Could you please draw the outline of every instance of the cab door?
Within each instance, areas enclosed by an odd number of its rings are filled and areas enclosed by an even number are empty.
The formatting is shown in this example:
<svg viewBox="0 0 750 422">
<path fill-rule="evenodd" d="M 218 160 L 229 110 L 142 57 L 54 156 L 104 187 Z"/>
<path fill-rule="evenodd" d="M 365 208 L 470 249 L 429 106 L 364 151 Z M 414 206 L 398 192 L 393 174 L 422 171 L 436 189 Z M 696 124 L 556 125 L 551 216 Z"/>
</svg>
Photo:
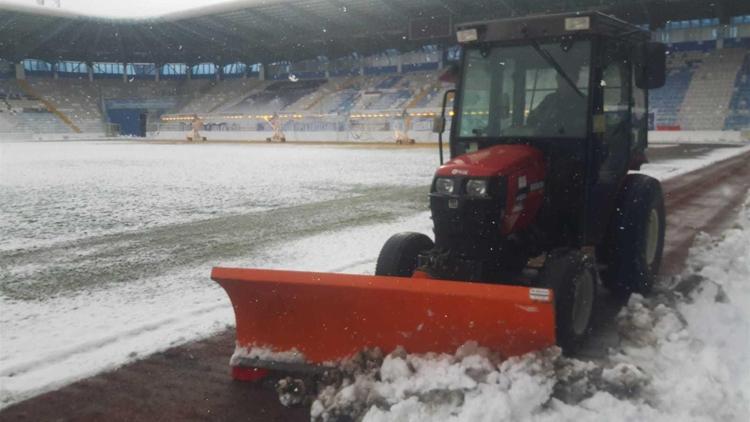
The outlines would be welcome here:
<svg viewBox="0 0 750 422">
<path fill-rule="evenodd" d="M 620 184 L 628 170 L 631 152 L 632 122 L 632 64 L 630 56 L 631 48 L 629 44 L 615 40 L 604 39 L 601 43 L 600 65 L 594 75 L 594 87 L 597 93 L 594 99 L 595 104 L 592 122 L 593 146 L 591 159 L 599 165 L 593 166 L 594 176 L 589 182 L 591 187 L 588 201 L 587 244 L 598 243 L 603 235 L 613 208 Z"/>
</svg>

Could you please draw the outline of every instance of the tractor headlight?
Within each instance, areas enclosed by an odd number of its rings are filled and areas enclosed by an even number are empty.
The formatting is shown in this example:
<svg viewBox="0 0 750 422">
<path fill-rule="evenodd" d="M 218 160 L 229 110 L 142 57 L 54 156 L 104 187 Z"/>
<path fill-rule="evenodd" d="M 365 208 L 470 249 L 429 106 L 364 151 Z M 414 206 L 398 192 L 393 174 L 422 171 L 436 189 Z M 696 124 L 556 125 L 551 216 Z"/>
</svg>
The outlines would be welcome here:
<svg viewBox="0 0 750 422">
<path fill-rule="evenodd" d="M 484 197 L 488 196 L 488 185 L 487 180 L 477 179 L 469 179 L 466 185 L 466 192 L 468 196 L 473 197 Z"/>
<path fill-rule="evenodd" d="M 455 190 L 455 183 L 453 179 L 445 178 L 437 178 L 435 182 L 435 188 L 438 193 L 447 194 L 453 194 Z"/>
</svg>

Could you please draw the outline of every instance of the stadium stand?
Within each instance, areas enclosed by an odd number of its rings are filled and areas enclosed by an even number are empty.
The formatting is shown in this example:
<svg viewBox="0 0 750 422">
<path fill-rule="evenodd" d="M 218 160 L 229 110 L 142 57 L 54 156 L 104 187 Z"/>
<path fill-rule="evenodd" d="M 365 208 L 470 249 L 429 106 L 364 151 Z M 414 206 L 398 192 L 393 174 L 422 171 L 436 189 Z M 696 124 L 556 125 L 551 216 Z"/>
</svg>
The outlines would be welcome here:
<svg viewBox="0 0 750 422">
<path fill-rule="evenodd" d="M 232 113 L 248 113 L 265 114 L 277 112 L 283 110 L 307 96 L 317 91 L 327 81 L 323 80 L 303 80 L 298 82 L 286 81 L 275 81 L 264 86 L 262 90 L 255 90 L 249 95 L 236 104 L 223 110 Z"/>
<path fill-rule="evenodd" d="M 726 119 L 724 128 L 728 130 L 747 130 L 750 126 L 750 53 L 746 54 L 741 68 L 737 75 L 734 86 L 734 89 L 730 105 L 730 112 Z"/>
<path fill-rule="evenodd" d="M 188 127 L 182 122 L 158 122 L 162 116 L 181 115 L 187 120 L 194 114 L 206 116 L 205 121 L 215 130 L 269 130 L 264 116 L 279 113 L 336 116 L 358 115 L 348 127 L 373 127 L 389 130 L 404 124 L 397 122 L 404 109 L 416 114 L 436 112 L 442 100 L 442 94 L 453 85 L 440 80 L 441 70 L 346 76 L 323 79 L 279 80 L 262 81 L 254 78 L 203 79 L 185 80 L 103 79 L 34 77 L 26 78 L 30 87 L 86 133 L 104 133 L 109 109 L 141 107 L 149 112 L 150 130 L 183 130 Z M 750 119 L 750 61 L 747 49 L 735 48 L 696 50 L 682 48 L 672 52 L 668 60 L 668 76 L 666 86 L 651 93 L 650 103 L 655 115 L 656 129 L 747 129 Z M 0 80 L 0 96 L 2 112 L 0 132 L 71 133 L 71 129 L 39 101 L 28 95 L 16 80 Z M 338 129 L 343 125 L 339 123 L 318 123 L 298 118 L 283 124 L 294 130 Z M 430 130 L 427 119 L 415 119 L 411 126 L 412 130 Z M 238 114 L 249 121 L 237 121 Z"/>
<path fill-rule="evenodd" d="M 668 57 L 667 65 L 668 73 L 665 87 L 650 92 L 650 106 L 655 115 L 655 129 L 660 130 L 719 130 L 724 129 L 739 130 L 748 128 L 748 122 L 738 110 L 744 103 L 743 99 L 747 89 L 748 74 L 750 70 L 748 63 L 748 48 L 726 48 L 722 49 L 708 48 L 703 44 L 690 43 L 687 47 L 680 44 Z"/>
<path fill-rule="evenodd" d="M 697 61 L 697 67 L 679 111 L 681 129 L 688 130 L 722 129 L 728 113 L 736 79 L 745 55 L 745 51 L 737 49 L 722 49 L 705 53 Z"/>
<path fill-rule="evenodd" d="M 3 132 L 24 133 L 73 133 L 72 129 L 51 112 L 47 108 L 42 102 L 28 94 L 16 80 L 0 80 L 0 114 L 2 118 L 0 122 L 0 128 Z"/>
<path fill-rule="evenodd" d="M 73 133 L 106 134 L 117 119 L 147 116 L 146 133 L 188 130 L 194 115 L 200 116 L 208 130 L 237 131 L 268 131 L 270 117 L 278 114 L 284 128 L 297 131 L 386 131 L 399 130 L 430 131 L 430 117 L 439 111 L 444 92 L 454 86 L 441 80 L 444 69 L 443 57 L 429 50 L 415 52 L 382 54 L 363 59 L 356 69 L 356 60 L 324 69 L 316 60 L 308 61 L 296 72 L 292 63 L 274 65 L 278 71 L 262 81 L 260 72 L 245 66 L 242 74 L 223 74 L 212 64 L 194 65 L 190 71 L 209 71 L 189 76 L 185 67 L 172 66 L 172 73 L 165 73 L 157 81 L 154 64 L 152 74 L 122 74 L 124 66 L 119 67 L 120 74 L 85 73 L 68 62 L 54 73 L 49 63 L 37 61 L 29 66 L 29 73 L 20 80 L 8 75 L 8 65 L 0 81 L 0 133 L 69 134 Z M 669 44 L 667 83 L 663 88 L 651 91 L 649 100 L 656 130 L 750 130 L 750 38 L 739 37 L 717 41 L 688 41 Z M 148 64 L 139 64 L 137 69 L 148 69 Z M 750 35 L 750 24 L 745 34 Z"/>
<path fill-rule="evenodd" d="M 330 84 L 321 88 L 321 91 L 315 100 L 308 105 L 306 111 L 321 113 L 345 113 L 352 109 L 361 94 L 358 83 L 358 79 L 354 77 L 348 78 L 338 78 L 332 79 Z"/>
<path fill-rule="evenodd" d="M 212 81 L 204 87 L 203 92 L 188 102 L 176 112 L 181 114 L 204 113 L 212 113 L 232 106 L 245 99 L 245 97 L 254 91 L 263 88 L 263 82 L 256 79 L 229 79 L 221 81 Z"/>
<path fill-rule="evenodd" d="M 99 91 L 101 86 L 80 80 L 72 79 L 62 81 L 36 77 L 28 80 L 29 84 L 33 89 L 56 107 L 62 113 L 69 117 L 74 124 L 84 132 L 104 132 L 103 125 L 105 120 L 101 112 Z"/>
<path fill-rule="evenodd" d="M 694 73 L 694 69 L 691 62 L 686 59 L 686 54 L 673 54 L 668 56 L 667 67 L 667 77 L 665 86 L 660 89 L 654 90 L 650 92 L 650 107 L 655 115 L 655 124 L 657 129 L 675 129 L 679 127 L 678 117 L 684 98 L 689 86 Z"/>
<path fill-rule="evenodd" d="M 208 130 L 268 132 L 270 118 L 277 114 L 284 128 L 295 131 L 384 132 L 399 130 L 430 131 L 432 116 L 440 110 L 443 93 L 453 86 L 439 77 L 461 55 L 451 30 L 423 35 L 411 26 L 423 16 L 451 15 L 454 23 L 471 19 L 507 17 L 509 9 L 489 8 L 467 2 L 455 10 L 447 10 L 444 1 L 399 2 L 400 14 L 375 2 L 358 2 L 347 16 L 338 16 L 327 0 L 315 1 L 307 5 L 322 17 L 341 18 L 321 36 L 319 25 L 307 22 L 310 16 L 262 2 L 205 9 L 153 21 L 112 22 L 87 18 L 85 25 L 77 25 L 79 17 L 58 13 L 50 16 L 22 7 L 0 6 L 0 19 L 14 22 L 22 31 L 0 25 L 0 115 L 0 133 L 106 134 L 117 124 L 122 134 L 143 134 L 187 130 L 195 115 L 200 117 Z M 667 5 L 658 0 L 643 0 L 635 8 L 617 0 L 574 0 L 563 5 L 557 0 L 532 0 L 516 13 L 551 13 L 586 6 L 605 8 L 636 23 L 652 25 L 654 39 L 669 44 L 667 85 L 649 94 L 656 130 L 747 130 L 750 126 L 750 3 L 729 1 L 720 10 L 695 8 L 695 16 L 682 16 L 675 22 L 674 3 L 695 7 L 699 0 L 676 0 Z M 25 34 L 55 33 L 43 43 L 25 42 Z M 277 22 L 291 22 L 295 29 L 279 38 Z M 142 63 L 127 63 L 136 56 Z M 256 17 L 267 16 L 271 23 Z"/>
<path fill-rule="evenodd" d="M 336 119 L 317 123 L 305 118 L 290 119 L 283 126 L 292 130 L 336 130 L 342 127 L 392 129 L 404 125 L 400 117 L 405 109 L 414 114 L 433 113 L 439 108 L 443 93 L 453 85 L 440 81 L 441 70 L 419 70 L 413 72 L 344 76 L 325 79 L 277 80 L 262 81 L 254 78 L 163 80 L 108 78 L 55 78 L 36 76 L 27 78 L 28 85 L 85 133 L 104 133 L 110 109 L 135 107 L 149 110 L 150 130 L 187 130 L 184 122 L 158 122 L 162 116 L 183 115 L 186 122 L 192 114 L 206 116 L 205 121 L 214 130 L 269 130 L 264 117 L 275 113 L 327 116 L 355 116 L 348 125 Z M 746 48 L 712 48 L 678 45 L 668 57 L 668 76 L 666 86 L 651 93 L 650 102 L 655 114 L 656 129 L 725 129 L 738 130 L 747 129 L 750 124 L 750 57 Z M 0 79 L 0 132 L 69 133 L 74 131 L 39 100 L 25 92 L 18 80 Z M 415 118 L 411 125 L 412 130 L 430 130 L 428 119 Z M 249 121 L 237 121 L 239 115 Z"/>
</svg>

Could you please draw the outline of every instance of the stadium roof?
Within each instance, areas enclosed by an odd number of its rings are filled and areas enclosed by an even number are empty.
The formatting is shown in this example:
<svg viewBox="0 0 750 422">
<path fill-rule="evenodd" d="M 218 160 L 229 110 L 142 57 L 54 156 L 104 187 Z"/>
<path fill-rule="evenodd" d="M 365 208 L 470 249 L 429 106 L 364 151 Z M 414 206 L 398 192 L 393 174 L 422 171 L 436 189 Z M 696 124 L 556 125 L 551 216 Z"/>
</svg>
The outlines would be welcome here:
<svg viewBox="0 0 750 422">
<path fill-rule="evenodd" d="M 405 51 L 427 44 L 454 44 L 451 24 L 529 14 L 584 10 L 603 10 L 635 23 L 649 23 L 657 27 L 667 20 L 719 17 L 724 23 L 728 17 L 750 14 L 750 0 L 559 0 L 244 0 L 145 19 L 111 19 L 80 16 L 54 9 L 5 5 L 0 7 L 0 58 L 15 61 L 32 58 L 50 61 L 69 60 L 92 62 L 123 62 L 190 63 L 211 62 L 223 64 L 239 61 L 249 63 L 305 60 L 321 56 L 336 58 L 355 53 L 367 55 L 393 48 Z"/>
</svg>

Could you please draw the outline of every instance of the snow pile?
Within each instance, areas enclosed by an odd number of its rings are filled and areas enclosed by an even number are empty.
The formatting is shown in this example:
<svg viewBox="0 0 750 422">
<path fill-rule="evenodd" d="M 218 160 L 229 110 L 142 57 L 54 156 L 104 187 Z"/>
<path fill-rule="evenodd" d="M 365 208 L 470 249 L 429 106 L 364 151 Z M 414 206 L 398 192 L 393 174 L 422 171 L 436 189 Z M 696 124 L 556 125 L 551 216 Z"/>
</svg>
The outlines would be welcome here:
<svg viewBox="0 0 750 422">
<path fill-rule="evenodd" d="M 366 359 L 343 369 L 343 375 L 323 388 L 311 408 L 311 419 L 321 421 L 343 420 L 383 421 L 614 420 L 709 420 L 750 421 L 750 244 L 750 209 L 746 206 L 735 225 L 715 240 L 703 235 L 692 251 L 688 271 L 648 299 L 634 294 L 616 319 L 621 345 L 602 361 L 588 362 L 562 356 L 557 347 L 502 361 L 487 350 L 470 342 L 452 354 L 409 355 L 402 349 L 382 358 Z"/>
<path fill-rule="evenodd" d="M 311 409 L 311 418 L 319 420 L 335 420 L 346 416 L 356 418 L 365 410 L 364 420 L 376 421 L 385 420 L 447 420 L 453 417 L 463 420 L 474 421 L 521 418 L 547 401 L 554 388 L 554 357 L 559 356 L 558 350 L 552 349 L 502 362 L 485 349 L 468 342 L 453 355 L 442 354 L 408 355 L 400 349 L 385 357 L 379 369 L 355 374 L 353 378 L 345 378 L 339 388 L 329 387 L 321 392 Z"/>
<path fill-rule="evenodd" d="M 733 228 L 725 232 L 720 239 L 712 239 L 704 235 L 697 242 L 700 253 L 695 254 L 690 266 L 692 273 L 704 280 L 689 297 L 690 301 L 684 304 L 680 304 L 679 309 L 694 336 L 715 354 L 702 356 L 704 362 L 727 368 L 726 378 L 717 379 L 739 387 L 746 403 L 750 406 L 750 203 L 746 203 L 744 212 Z"/>
</svg>

